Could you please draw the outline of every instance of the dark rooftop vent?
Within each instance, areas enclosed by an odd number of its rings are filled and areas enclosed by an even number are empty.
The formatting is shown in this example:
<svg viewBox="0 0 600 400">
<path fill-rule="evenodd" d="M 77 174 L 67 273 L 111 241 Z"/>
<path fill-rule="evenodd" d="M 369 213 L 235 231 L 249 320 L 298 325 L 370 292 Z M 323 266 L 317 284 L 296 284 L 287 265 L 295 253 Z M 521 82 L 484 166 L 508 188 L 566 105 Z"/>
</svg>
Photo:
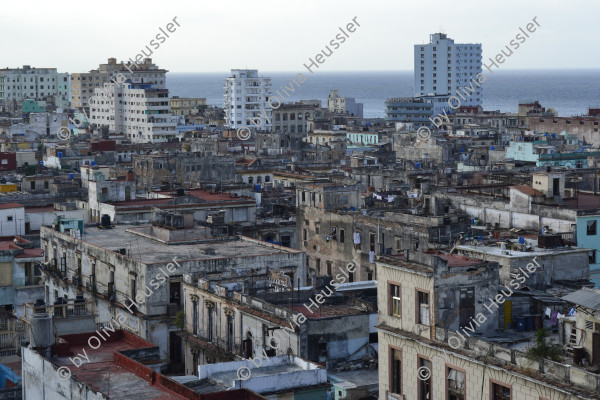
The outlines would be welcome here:
<svg viewBox="0 0 600 400">
<path fill-rule="evenodd" d="M 110 215 L 106 214 L 102 214 L 101 219 L 101 228 L 105 229 L 110 228 L 111 228 L 111 222 Z"/>
</svg>

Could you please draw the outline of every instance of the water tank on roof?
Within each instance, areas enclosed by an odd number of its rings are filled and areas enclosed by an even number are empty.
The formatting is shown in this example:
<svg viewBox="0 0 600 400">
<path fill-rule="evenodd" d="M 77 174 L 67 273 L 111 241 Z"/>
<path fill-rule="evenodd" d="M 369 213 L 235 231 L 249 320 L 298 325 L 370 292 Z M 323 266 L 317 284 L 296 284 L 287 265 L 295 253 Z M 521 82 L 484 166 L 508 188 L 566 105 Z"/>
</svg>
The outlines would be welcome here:
<svg viewBox="0 0 600 400">
<path fill-rule="evenodd" d="M 107 214 L 102 214 L 101 219 L 101 225 L 104 227 L 110 227 L 111 225 L 111 219 L 109 215 Z"/>
<path fill-rule="evenodd" d="M 96 162 L 95 161 L 91 161 L 90 164 L 92 166 L 96 165 Z"/>
<path fill-rule="evenodd" d="M 54 333 L 52 317 L 46 313 L 34 313 L 31 319 L 30 328 L 30 347 L 35 348 L 43 348 L 52 346 L 54 343 Z"/>
<path fill-rule="evenodd" d="M 495 150 L 495 146 L 491 146 L 490 149 L 491 150 Z"/>
<path fill-rule="evenodd" d="M 184 188 L 178 188 L 177 191 L 177 196 L 180 197 L 184 196 L 185 195 L 185 191 Z"/>
<path fill-rule="evenodd" d="M 69 176 L 69 180 L 75 179 L 74 178 L 74 174 L 73 173 L 69 173 L 68 178 Z"/>
<path fill-rule="evenodd" d="M 525 238 L 521 236 L 519 236 L 518 239 L 518 243 L 521 244 L 525 244 Z"/>
</svg>

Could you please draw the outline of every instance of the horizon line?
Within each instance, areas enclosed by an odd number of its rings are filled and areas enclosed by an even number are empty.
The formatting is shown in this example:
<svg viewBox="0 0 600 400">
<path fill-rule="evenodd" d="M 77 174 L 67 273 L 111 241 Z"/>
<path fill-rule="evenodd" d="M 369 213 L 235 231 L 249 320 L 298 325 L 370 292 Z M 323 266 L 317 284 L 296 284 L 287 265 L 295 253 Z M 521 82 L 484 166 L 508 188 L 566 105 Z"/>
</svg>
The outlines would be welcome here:
<svg viewBox="0 0 600 400">
<path fill-rule="evenodd" d="M 598 67 L 585 67 L 577 68 L 569 67 L 567 68 L 521 68 L 505 69 L 494 71 L 494 73 L 497 73 L 509 71 L 513 72 L 522 71 L 554 71 L 577 70 L 600 70 Z M 316 74 L 329 73 L 355 73 L 378 72 L 404 72 L 413 73 L 413 70 L 387 69 L 375 69 L 371 70 L 345 70 L 323 71 L 317 71 Z M 242 68 L 251 70 L 255 69 L 259 71 L 264 71 L 266 73 L 303 73 L 306 77 L 314 75 L 309 72 L 304 72 L 296 70 L 263 70 L 255 68 Z M 197 73 L 220 73 L 229 74 L 231 70 L 225 71 L 220 70 L 218 71 L 175 71 L 169 70 L 169 73 L 184 73 L 188 74 Z M 492 74 L 488 71 L 487 71 L 488 76 Z M 482 74 L 486 75 L 485 69 Z M 237 67 L 232 69 L 238 69 Z"/>
</svg>

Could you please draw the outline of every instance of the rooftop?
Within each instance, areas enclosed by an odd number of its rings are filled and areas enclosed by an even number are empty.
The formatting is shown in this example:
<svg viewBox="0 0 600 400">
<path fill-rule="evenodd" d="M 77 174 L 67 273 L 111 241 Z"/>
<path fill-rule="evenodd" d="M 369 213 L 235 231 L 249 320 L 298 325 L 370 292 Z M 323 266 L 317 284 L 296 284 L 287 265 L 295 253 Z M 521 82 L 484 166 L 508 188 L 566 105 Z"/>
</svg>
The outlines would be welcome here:
<svg viewBox="0 0 600 400">
<path fill-rule="evenodd" d="M 12 203 L 8 203 L 0 204 L 0 209 L 1 209 L 20 208 L 25 206 L 23 205 L 18 203 L 14 203 L 14 202 Z"/>
<path fill-rule="evenodd" d="M 532 258 L 538 256 L 545 256 L 553 254 L 586 252 L 590 250 L 578 247 L 566 247 L 543 248 L 538 247 L 538 241 L 534 239 L 524 238 L 525 243 L 525 247 L 529 249 L 528 251 L 511 250 L 508 246 L 504 249 L 499 245 L 502 243 L 516 243 L 516 240 L 509 240 L 487 241 L 480 244 L 460 245 L 455 246 L 457 250 L 464 250 L 479 253 L 483 253 L 499 257 L 512 258 Z"/>
<path fill-rule="evenodd" d="M 148 264 L 166 262 L 171 262 L 175 256 L 179 262 L 189 260 L 202 260 L 228 258 L 244 256 L 248 257 L 265 255 L 288 254 L 294 254 L 300 251 L 244 237 L 240 239 L 228 238 L 195 242 L 191 244 L 168 245 L 144 236 L 132 233 L 133 228 L 138 230 L 139 226 L 117 225 L 110 229 L 100 229 L 96 227 L 87 228 L 81 240 L 86 243 L 105 249 L 116 251 L 122 248 L 126 248 L 129 257 L 141 262 Z M 70 236 L 67 234 L 62 234 L 42 226 L 42 232 L 49 231 L 57 235 Z"/>
<path fill-rule="evenodd" d="M 159 347 L 124 330 L 115 330 L 96 350 L 89 348 L 88 341 L 90 337 L 95 336 L 96 332 L 72 335 L 65 335 L 60 337 L 61 343 L 57 343 L 53 349 L 53 357 L 48 360 L 57 367 L 69 367 L 72 377 L 85 384 L 93 390 L 109 396 L 112 400 L 128 400 L 136 398 L 147 400 L 182 400 L 191 399 L 198 400 L 263 399 L 246 390 L 233 393 L 228 392 L 223 395 L 201 396 L 174 380 L 154 371 L 164 363 L 159 358 L 160 354 Z M 83 350 L 87 351 L 88 362 L 84 362 L 76 369 L 69 357 Z M 214 391 L 226 391 L 221 388 Z"/>
<path fill-rule="evenodd" d="M 592 288 L 583 288 L 562 297 L 562 299 L 571 303 L 596 311 L 600 311 L 600 290 Z"/>
</svg>

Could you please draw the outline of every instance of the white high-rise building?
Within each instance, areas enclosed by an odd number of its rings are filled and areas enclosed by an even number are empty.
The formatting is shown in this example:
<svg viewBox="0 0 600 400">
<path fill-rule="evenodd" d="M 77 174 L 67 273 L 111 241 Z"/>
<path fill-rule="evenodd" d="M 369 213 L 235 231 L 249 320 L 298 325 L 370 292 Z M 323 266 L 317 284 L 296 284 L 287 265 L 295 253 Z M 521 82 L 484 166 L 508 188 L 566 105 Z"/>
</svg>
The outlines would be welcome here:
<svg viewBox="0 0 600 400">
<path fill-rule="evenodd" d="M 235 129 L 246 126 L 262 131 L 270 131 L 272 124 L 271 118 L 272 110 L 270 103 L 271 97 L 271 78 L 259 77 L 258 70 L 232 69 L 230 77 L 226 78 L 225 83 L 225 101 L 226 125 L 228 128 Z M 278 101 L 273 104 L 277 107 Z"/>
<path fill-rule="evenodd" d="M 45 100 L 49 97 L 54 97 L 54 102 L 57 107 L 69 107 L 70 101 L 70 81 L 68 73 L 58 73 L 56 68 L 37 68 L 26 65 L 21 68 L 7 69 L 0 69 L 0 100 L 5 101 L 21 101 L 25 99 Z"/>
<path fill-rule="evenodd" d="M 148 143 L 165 142 L 176 136 L 176 124 L 171 117 L 169 104 L 168 89 L 160 88 L 154 88 L 152 83 L 138 83 L 124 82 L 123 84 L 112 83 L 102 89 L 98 88 L 95 89 L 96 96 L 90 101 L 90 123 L 100 126 L 107 125 L 110 133 L 123 134 L 133 143 Z"/>
<path fill-rule="evenodd" d="M 462 105 L 467 106 L 480 106 L 482 101 L 482 88 L 474 83 L 471 79 L 477 82 L 477 75 L 482 72 L 481 44 L 455 44 L 453 39 L 448 38 L 446 34 L 440 33 L 430 35 L 430 44 L 414 45 L 414 78 L 415 96 L 439 95 L 460 96 Z M 466 86 L 468 95 L 463 90 Z"/>
</svg>

